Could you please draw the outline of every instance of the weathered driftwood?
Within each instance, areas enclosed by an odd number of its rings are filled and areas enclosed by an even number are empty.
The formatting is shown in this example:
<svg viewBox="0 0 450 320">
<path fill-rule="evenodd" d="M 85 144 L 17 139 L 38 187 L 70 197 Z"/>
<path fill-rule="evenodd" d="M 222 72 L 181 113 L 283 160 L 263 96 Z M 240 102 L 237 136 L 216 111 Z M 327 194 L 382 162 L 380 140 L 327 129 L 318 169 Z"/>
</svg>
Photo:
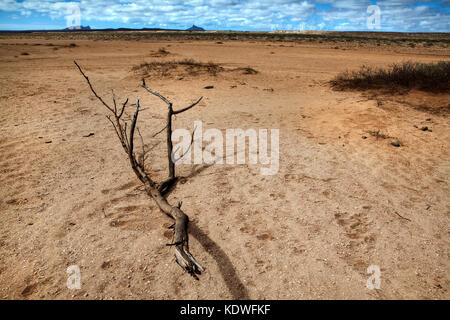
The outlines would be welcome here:
<svg viewBox="0 0 450 320">
<path fill-rule="evenodd" d="M 175 248 L 175 261 L 191 275 L 198 279 L 197 275 L 204 271 L 204 267 L 196 261 L 189 251 L 189 238 L 188 234 L 189 218 L 181 209 L 181 202 L 176 206 L 170 205 L 164 196 L 165 191 L 177 180 L 175 173 L 175 162 L 173 158 L 172 127 L 172 117 L 177 114 L 184 112 L 192 108 L 200 102 L 202 98 L 200 98 L 195 102 L 187 107 L 177 110 L 173 110 L 173 104 L 165 97 L 147 86 L 143 80 L 142 87 L 152 94 L 158 97 L 168 105 L 168 114 L 166 127 L 154 135 L 155 136 L 167 128 L 167 147 L 168 155 L 169 176 L 167 180 L 161 183 L 156 183 L 145 169 L 146 151 L 142 136 L 139 130 L 136 126 L 140 110 L 140 104 L 138 99 L 136 102 L 136 108 L 128 131 L 128 122 L 122 119 L 126 107 L 128 102 L 128 99 L 118 108 L 114 94 L 112 94 L 113 107 L 106 103 L 95 91 L 90 81 L 76 61 L 74 62 L 78 69 L 87 82 L 91 91 L 95 96 L 112 114 L 106 117 L 111 123 L 122 146 L 129 159 L 131 167 L 137 177 L 143 184 L 147 193 L 157 204 L 161 211 L 175 221 L 172 227 L 174 231 L 174 240 L 172 244 L 167 245 Z M 137 159 L 134 150 L 134 137 L 136 129 L 140 136 L 142 144 L 142 155 Z"/>
</svg>

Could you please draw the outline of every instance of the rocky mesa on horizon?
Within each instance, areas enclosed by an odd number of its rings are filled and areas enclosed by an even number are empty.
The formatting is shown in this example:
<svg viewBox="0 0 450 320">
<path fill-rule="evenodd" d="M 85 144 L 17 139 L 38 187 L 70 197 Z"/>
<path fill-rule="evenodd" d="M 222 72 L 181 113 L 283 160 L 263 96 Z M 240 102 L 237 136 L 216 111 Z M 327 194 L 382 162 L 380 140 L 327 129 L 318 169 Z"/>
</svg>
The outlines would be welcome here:
<svg viewBox="0 0 450 320">
<path fill-rule="evenodd" d="M 202 28 L 195 25 L 191 25 L 193 26 L 185 30 L 188 31 L 204 31 L 206 30 Z"/>
</svg>

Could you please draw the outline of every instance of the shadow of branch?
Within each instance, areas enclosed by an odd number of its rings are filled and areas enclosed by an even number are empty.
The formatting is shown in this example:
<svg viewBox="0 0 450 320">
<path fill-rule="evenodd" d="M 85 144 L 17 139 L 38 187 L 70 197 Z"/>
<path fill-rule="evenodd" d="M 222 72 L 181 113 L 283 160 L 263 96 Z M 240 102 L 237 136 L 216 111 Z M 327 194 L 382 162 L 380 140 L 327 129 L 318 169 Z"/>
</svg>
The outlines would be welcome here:
<svg viewBox="0 0 450 320">
<path fill-rule="evenodd" d="M 160 190 L 163 196 L 167 197 L 175 188 L 178 183 L 184 184 L 189 178 L 192 178 L 196 176 L 211 166 L 212 165 L 195 165 L 190 174 L 189 175 L 177 177 L 173 179 L 169 179 L 163 183 L 161 188 Z"/>
<path fill-rule="evenodd" d="M 248 292 L 244 285 L 239 278 L 233 265 L 228 257 L 222 249 L 207 235 L 193 222 L 190 222 L 189 227 L 189 233 L 202 245 L 206 252 L 211 255 L 218 265 L 220 272 L 225 283 L 234 300 L 250 300 Z"/>
</svg>

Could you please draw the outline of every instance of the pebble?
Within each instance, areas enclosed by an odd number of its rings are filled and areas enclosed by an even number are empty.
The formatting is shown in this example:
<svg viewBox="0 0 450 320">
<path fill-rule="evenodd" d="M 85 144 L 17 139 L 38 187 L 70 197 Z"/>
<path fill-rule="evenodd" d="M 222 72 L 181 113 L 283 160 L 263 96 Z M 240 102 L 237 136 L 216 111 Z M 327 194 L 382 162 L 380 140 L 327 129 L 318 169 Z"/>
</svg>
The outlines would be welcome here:
<svg viewBox="0 0 450 320">
<path fill-rule="evenodd" d="M 212 89 L 215 87 L 212 85 L 208 85 L 203 88 L 205 89 Z"/>
<path fill-rule="evenodd" d="M 400 143 L 398 142 L 391 142 L 391 146 L 392 145 L 395 147 L 400 147 Z"/>
</svg>

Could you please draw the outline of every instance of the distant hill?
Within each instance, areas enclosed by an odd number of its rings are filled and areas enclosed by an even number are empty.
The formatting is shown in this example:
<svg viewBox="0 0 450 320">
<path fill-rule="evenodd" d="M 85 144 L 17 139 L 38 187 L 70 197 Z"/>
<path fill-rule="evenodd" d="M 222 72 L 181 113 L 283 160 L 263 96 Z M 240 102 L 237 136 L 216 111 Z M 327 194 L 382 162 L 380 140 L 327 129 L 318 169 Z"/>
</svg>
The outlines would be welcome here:
<svg viewBox="0 0 450 320">
<path fill-rule="evenodd" d="M 72 26 L 64 29 L 65 30 L 77 31 L 82 30 L 91 30 L 90 26 Z"/>
<path fill-rule="evenodd" d="M 174 29 L 152 28 L 147 28 L 145 27 L 140 29 L 130 28 L 113 28 L 93 29 L 89 26 L 73 26 L 62 29 L 46 30 L 37 30 L 39 29 L 31 30 L 0 30 L 0 32 L 5 33 L 21 33 L 44 32 L 67 32 L 88 31 L 86 32 L 93 31 L 103 31 L 107 32 L 122 31 L 206 31 L 201 27 L 195 25 L 191 25 L 193 26 L 185 30 L 179 29 Z"/>
<path fill-rule="evenodd" d="M 200 27 L 198 27 L 194 25 L 193 26 L 185 30 L 188 31 L 204 31 L 206 30 Z"/>
</svg>

